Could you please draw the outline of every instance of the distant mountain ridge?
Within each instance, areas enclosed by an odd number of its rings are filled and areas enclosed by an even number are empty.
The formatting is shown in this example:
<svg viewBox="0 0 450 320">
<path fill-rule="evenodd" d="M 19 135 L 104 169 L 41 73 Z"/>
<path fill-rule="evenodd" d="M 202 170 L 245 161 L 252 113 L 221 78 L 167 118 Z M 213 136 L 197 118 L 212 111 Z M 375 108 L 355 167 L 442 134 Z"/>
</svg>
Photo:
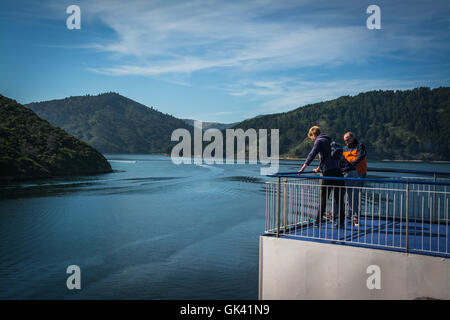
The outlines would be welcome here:
<svg viewBox="0 0 450 320">
<path fill-rule="evenodd" d="M 110 92 L 94 96 L 88 95 L 28 104 L 26 106 L 51 123 L 62 128 L 68 132 L 88 143 L 103 153 L 170 153 L 171 148 L 175 143 L 171 143 L 171 133 L 178 128 L 192 129 L 189 125 L 182 120 L 161 112 L 115 93 Z"/>
<path fill-rule="evenodd" d="M 236 123 L 232 123 L 226 124 L 227 123 L 209 122 L 202 122 L 202 126 L 203 130 L 212 129 L 224 130 L 225 129 L 231 128 L 237 124 L 237 121 Z M 191 126 L 194 126 L 194 121 L 196 120 L 190 119 L 181 119 Z"/>
<path fill-rule="evenodd" d="M 107 173 L 112 171 L 111 167 L 103 155 L 90 146 L 70 135 L 60 128 L 55 127 L 39 117 L 32 111 L 13 100 L 0 95 L 0 180 L 17 180 L 24 179 L 45 178 L 57 176 L 85 174 Z"/>
<path fill-rule="evenodd" d="M 331 100 L 299 107 L 289 112 L 267 115 L 262 115 L 233 124 L 203 123 L 204 128 L 217 128 L 222 131 L 228 128 L 280 129 L 280 156 L 303 158 L 307 155 L 312 145 L 306 134 L 311 126 L 318 125 L 338 143 L 343 144 L 342 137 L 345 132 L 353 131 L 358 139 L 367 145 L 369 159 L 416 160 L 450 160 L 450 87 L 432 89 L 428 88 L 419 88 L 404 91 L 380 90 L 361 93 L 355 96 L 345 96 Z M 170 153 L 172 147 L 178 142 L 171 142 L 171 133 L 178 128 L 184 128 L 192 132 L 192 119 L 179 119 L 148 107 L 115 93 L 106 93 L 96 96 L 80 96 L 25 105 L 51 123 L 60 127 L 105 153 Z"/>
</svg>

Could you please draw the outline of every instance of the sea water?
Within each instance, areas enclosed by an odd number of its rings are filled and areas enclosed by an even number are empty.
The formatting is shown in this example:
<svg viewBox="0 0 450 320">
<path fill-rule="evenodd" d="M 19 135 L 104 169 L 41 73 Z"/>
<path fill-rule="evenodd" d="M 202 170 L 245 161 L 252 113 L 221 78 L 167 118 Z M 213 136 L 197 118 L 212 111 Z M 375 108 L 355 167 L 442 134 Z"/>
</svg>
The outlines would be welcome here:
<svg viewBox="0 0 450 320">
<path fill-rule="evenodd" d="M 265 182 L 272 179 L 260 175 L 260 166 L 246 164 L 200 165 L 174 165 L 168 157 L 156 155 L 106 155 L 115 172 L 108 174 L 62 178 L 0 185 L 0 298 L 5 299 L 258 299 L 258 270 L 259 236 L 264 232 L 265 206 Z M 450 164 L 381 162 L 370 162 L 368 167 L 450 171 Z M 66 268 L 71 265 L 78 265 L 81 271 L 81 290 L 68 290 Z M 297 171 L 302 162 L 282 161 L 280 172 Z"/>
</svg>

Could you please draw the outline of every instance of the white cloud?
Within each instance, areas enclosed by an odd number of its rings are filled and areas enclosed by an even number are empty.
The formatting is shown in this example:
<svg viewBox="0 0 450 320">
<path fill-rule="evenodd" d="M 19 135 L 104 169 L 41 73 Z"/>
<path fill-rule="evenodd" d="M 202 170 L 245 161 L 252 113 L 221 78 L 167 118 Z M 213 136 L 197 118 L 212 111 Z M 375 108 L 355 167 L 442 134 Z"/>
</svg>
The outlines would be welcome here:
<svg viewBox="0 0 450 320">
<path fill-rule="evenodd" d="M 367 16 L 364 5 L 358 0 L 349 0 L 344 3 L 332 1 L 308 0 L 285 0 L 281 1 L 259 0 L 236 1 L 232 0 L 144 1 L 129 1 L 109 0 L 105 1 L 85 1 L 80 4 L 84 17 L 90 21 L 100 21 L 113 31 L 114 36 L 85 46 L 106 54 L 107 59 L 101 62 L 101 66 L 91 66 L 88 70 L 108 75 L 123 76 L 127 75 L 146 76 L 189 87 L 195 75 L 208 73 L 211 88 L 219 89 L 236 98 L 244 98 L 254 103 L 254 109 L 238 112 L 248 117 L 264 113 L 287 111 L 299 106 L 334 98 L 343 95 L 378 89 L 404 89 L 427 84 L 427 82 L 409 75 L 402 76 L 400 80 L 382 74 L 378 80 L 365 78 L 361 70 L 374 61 L 389 59 L 386 70 L 393 65 L 395 60 L 413 66 L 428 59 L 427 66 L 431 65 L 433 55 L 448 56 L 450 42 L 448 29 L 435 30 L 431 26 L 435 22 L 445 26 L 449 20 L 450 6 L 441 4 L 439 10 L 433 10 L 432 4 L 419 1 L 395 3 L 381 0 L 382 16 L 382 30 L 372 31 L 367 29 L 365 23 Z M 345 75 L 332 74 L 335 66 L 349 66 L 350 71 Z M 319 66 L 322 73 L 329 71 L 335 80 L 312 81 L 309 79 L 324 79 L 323 74 L 318 75 Z M 227 114 L 215 112 L 198 118 L 225 116 Z M 446 74 L 441 72 L 436 80 L 445 78 Z M 443 66 L 441 58 L 435 69 Z M 356 76 L 351 75 L 352 70 L 358 72 Z"/>
<path fill-rule="evenodd" d="M 340 22 L 355 14 L 346 10 L 339 12 L 333 19 L 333 9 L 317 9 L 314 2 L 306 1 L 234 1 L 192 0 L 188 1 L 130 1 L 86 2 L 83 6 L 87 14 L 96 16 L 116 33 L 117 39 L 94 44 L 90 47 L 109 53 L 117 58 L 110 67 L 100 67 L 92 69 L 106 74 L 117 75 L 135 75 L 154 76 L 171 73 L 189 73 L 220 68 L 234 68 L 242 72 L 254 72 L 269 70 L 278 70 L 316 66 L 333 66 L 345 63 L 363 63 L 376 56 L 387 55 L 398 48 L 414 50 L 427 44 L 431 38 L 423 35 L 419 37 L 396 35 L 392 32 L 376 35 L 365 28 L 364 12 L 361 13 L 361 24 L 356 24 Z M 289 10 L 300 12 L 297 19 L 289 18 Z"/>
</svg>

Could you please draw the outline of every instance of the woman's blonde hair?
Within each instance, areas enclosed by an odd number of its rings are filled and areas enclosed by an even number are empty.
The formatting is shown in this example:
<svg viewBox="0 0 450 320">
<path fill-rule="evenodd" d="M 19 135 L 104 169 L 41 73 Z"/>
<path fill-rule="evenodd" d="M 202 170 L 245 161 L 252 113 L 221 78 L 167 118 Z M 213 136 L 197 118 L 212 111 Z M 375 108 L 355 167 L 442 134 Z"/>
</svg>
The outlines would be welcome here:
<svg viewBox="0 0 450 320">
<path fill-rule="evenodd" d="M 321 135 L 320 134 L 321 132 L 320 127 L 316 126 L 314 126 L 310 128 L 308 132 L 308 136 L 310 137 L 314 135 L 315 136 Z"/>
</svg>

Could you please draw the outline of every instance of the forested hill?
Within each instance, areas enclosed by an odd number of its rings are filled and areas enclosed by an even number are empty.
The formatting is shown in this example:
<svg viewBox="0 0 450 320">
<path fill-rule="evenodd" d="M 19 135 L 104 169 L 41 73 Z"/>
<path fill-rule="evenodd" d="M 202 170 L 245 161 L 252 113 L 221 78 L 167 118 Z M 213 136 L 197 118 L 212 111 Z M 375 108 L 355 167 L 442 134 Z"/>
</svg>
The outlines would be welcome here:
<svg viewBox="0 0 450 320">
<path fill-rule="evenodd" d="M 262 116 L 244 121 L 236 125 L 235 128 L 268 128 L 280 128 L 280 155 L 296 157 L 306 157 L 313 143 L 307 138 L 307 130 L 314 125 L 319 125 L 324 133 L 328 134 L 343 146 L 343 134 L 348 131 L 353 131 L 358 139 L 367 146 L 369 159 L 440 160 L 450 160 L 450 87 L 442 87 L 431 90 L 427 88 L 419 88 L 403 91 L 372 91 L 352 96 L 345 96 L 332 100 L 300 107 L 292 111 L 284 113 Z"/>
<path fill-rule="evenodd" d="M 338 143 L 343 144 L 342 137 L 345 132 L 353 131 L 359 140 L 367 145 L 369 159 L 434 160 L 450 160 L 450 87 L 432 89 L 424 88 L 402 91 L 373 91 L 300 107 L 290 112 L 255 117 L 236 124 L 234 128 L 246 128 L 265 129 L 278 128 L 280 132 L 280 155 L 294 157 L 306 157 L 312 144 L 306 135 L 309 128 L 314 125 L 318 125 Z M 80 96 L 25 105 L 44 119 L 85 141 L 104 153 L 170 153 L 172 147 L 177 142 L 171 142 L 171 133 L 178 128 L 185 128 L 191 131 L 192 127 L 185 121 L 160 112 L 115 93 L 107 93 L 96 96 Z"/>
<path fill-rule="evenodd" d="M 68 134 L 63 130 L 53 126 L 46 121 L 40 118 L 32 111 L 19 104 L 15 101 L 0 95 L 0 181 L 7 180 L 40 178 L 64 175 L 90 174 L 112 172 L 110 165 L 101 153 L 83 142 Z"/>
<path fill-rule="evenodd" d="M 36 112 L 39 116 L 60 127 L 93 146 L 103 153 L 170 153 L 172 146 L 177 142 L 171 143 L 171 133 L 178 128 L 192 128 L 184 121 L 158 111 L 115 93 L 105 93 L 96 96 L 86 95 L 25 105 Z"/>
</svg>

